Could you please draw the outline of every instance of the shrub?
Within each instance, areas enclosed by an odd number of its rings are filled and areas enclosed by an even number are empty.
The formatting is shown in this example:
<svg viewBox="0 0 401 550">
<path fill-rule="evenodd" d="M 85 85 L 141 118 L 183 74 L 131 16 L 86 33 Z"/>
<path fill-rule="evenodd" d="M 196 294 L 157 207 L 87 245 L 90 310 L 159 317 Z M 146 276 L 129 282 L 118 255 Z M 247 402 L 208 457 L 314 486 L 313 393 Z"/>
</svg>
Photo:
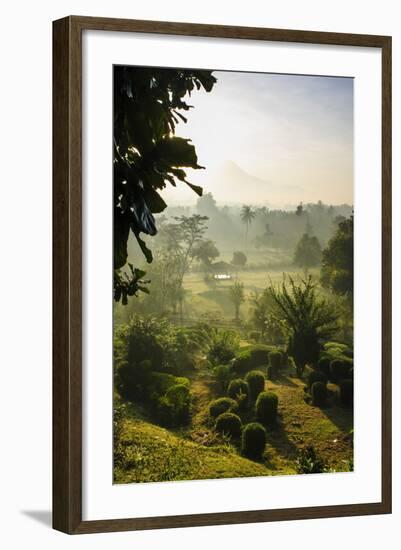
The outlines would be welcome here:
<svg viewBox="0 0 401 550">
<path fill-rule="evenodd" d="M 256 404 L 256 411 L 258 419 L 265 425 L 274 423 L 276 421 L 278 406 L 278 400 L 277 395 L 269 391 L 265 391 L 260 393 L 257 399 Z"/>
<path fill-rule="evenodd" d="M 124 362 L 119 369 L 118 373 L 120 382 L 119 387 L 122 395 L 131 401 L 137 397 L 144 397 L 144 391 L 150 381 L 152 373 L 152 363 L 148 360 L 143 360 L 139 363 L 132 363 Z"/>
<path fill-rule="evenodd" d="M 266 443 L 266 429 L 259 423 L 255 422 L 246 425 L 242 432 L 241 443 L 241 450 L 244 455 L 250 458 L 256 459 L 261 457 L 264 451 Z"/>
<path fill-rule="evenodd" d="M 325 472 L 327 469 L 326 463 L 324 461 L 318 454 L 313 446 L 309 446 L 300 450 L 296 462 L 297 472 L 302 474 L 321 473 Z"/>
<path fill-rule="evenodd" d="M 353 384 L 353 380 L 349 379 L 345 379 L 340 382 L 339 387 L 340 385 L 340 397 L 341 401 L 345 406 L 349 407 L 353 405 L 354 389 Z"/>
<path fill-rule="evenodd" d="M 316 406 L 321 406 L 325 405 L 327 397 L 327 387 L 325 382 L 319 381 L 314 381 L 311 386 L 311 390 L 312 404 Z"/>
<path fill-rule="evenodd" d="M 329 357 L 324 356 L 320 358 L 318 362 L 318 370 L 325 374 L 326 378 L 328 379 L 330 375 L 330 361 Z"/>
<path fill-rule="evenodd" d="M 274 370 L 277 374 L 282 366 L 282 353 L 279 351 L 270 351 L 268 355 L 268 360 L 269 366 L 273 367 Z"/>
<path fill-rule="evenodd" d="M 219 365 L 221 366 L 217 366 L 214 370 L 214 374 L 218 383 L 221 392 L 226 392 L 230 378 L 231 373 L 231 369 L 229 365 Z"/>
<path fill-rule="evenodd" d="M 189 388 L 190 386 L 190 382 L 188 378 L 184 377 L 175 377 L 175 384 L 179 385 L 183 385 Z"/>
<path fill-rule="evenodd" d="M 331 361 L 330 366 L 330 377 L 332 381 L 337 383 L 341 380 L 348 378 L 348 373 L 352 365 L 352 361 L 345 359 L 336 359 Z"/>
<path fill-rule="evenodd" d="M 239 337 L 237 333 L 233 331 L 221 329 L 214 329 L 211 333 L 211 341 L 207 357 L 210 362 L 214 365 L 223 364 L 234 358 L 239 346 Z"/>
<path fill-rule="evenodd" d="M 171 426 L 181 425 L 185 423 L 189 420 L 190 412 L 190 402 L 191 402 L 189 389 L 186 385 L 178 384 L 173 386 L 172 386 L 167 390 L 166 395 L 159 398 L 158 403 L 158 409 L 160 420 L 163 424 Z"/>
<path fill-rule="evenodd" d="M 233 371 L 237 374 L 244 374 L 251 369 L 256 367 L 265 366 L 268 364 L 268 356 L 269 352 L 275 350 L 270 346 L 259 344 L 255 344 L 241 350 L 236 356 L 233 362 Z"/>
<path fill-rule="evenodd" d="M 218 432 L 231 436 L 236 438 L 240 436 L 242 423 L 240 417 L 233 413 L 227 412 L 222 414 L 217 417 L 215 427 Z"/>
<path fill-rule="evenodd" d="M 274 348 L 266 345 L 260 344 L 251 347 L 249 351 L 251 356 L 251 367 L 266 366 L 268 363 L 268 358 L 269 354 Z"/>
<path fill-rule="evenodd" d="M 259 394 L 264 390 L 265 384 L 265 377 L 262 371 L 251 371 L 246 375 L 245 380 L 249 387 L 249 392 L 251 400 L 256 400 Z"/>
<path fill-rule="evenodd" d="M 270 365 L 267 368 L 267 379 L 270 380 L 274 380 L 276 375 L 275 369 Z"/>
<path fill-rule="evenodd" d="M 326 375 L 322 372 L 318 370 L 312 370 L 307 376 L 307 383 L 309 390 L 315 382 L 320 382 L 324 383 L 325 386 L 327 382 L 327 378 Z"/>
<path fill-rule="evenodd" d="M 249 349 L 239 352 L 235 358 L 232 363 L 232 369 L 235 374 L 245 374 L 251 367 L 251 354 Z"/>
<path fill-rule="evenodd" d="M 353 351 L 345 344 L 338 342 L 326 342 L 323 347 L 327 355 L 333 358 L 337 357 L 344 356 L 351 358 L 353 357 Z"/>
<path fill-rule="evenodd" d="M 228 387 L 228 394 L 232 399 L 236 399 L 238 395 L 242 394 L 249 395 L 249 387 L 247 383 L 242 379 L 237 378 L 231 381 Z"/>
<path fill-rule="evenodd" d="M 212 401 L 209 405 L 209 413 L 212 418 L 216 418 L 220 415 L 226 412 L 235 412 L 238 408 L 237 402 L 233 399 L 227 397 L 223 397 Z"/>
</svg>

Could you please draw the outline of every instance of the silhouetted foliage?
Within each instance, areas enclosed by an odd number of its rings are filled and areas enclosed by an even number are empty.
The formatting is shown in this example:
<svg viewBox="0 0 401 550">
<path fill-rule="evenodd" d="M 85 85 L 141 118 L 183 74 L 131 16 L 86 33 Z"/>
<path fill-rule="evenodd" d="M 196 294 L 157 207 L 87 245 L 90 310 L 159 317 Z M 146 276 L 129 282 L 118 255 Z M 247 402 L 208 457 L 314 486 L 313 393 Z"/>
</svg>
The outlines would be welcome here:
<svg viewBox="0 0 401 550">
<path fill-rule="evenodd" d="M 284 278 L 282 284 L 277 288 L 270 284 L 269 291 L 276 305 L 276 314 L 285 321 L 289 336 L 287 350 L 288 354 L 294 358 L 298 373 L 301 377 L 307 363 L 313 365 L 317 363 L 324 342 L 335 332 L 338 316 L 333 307 L 325 300 L 318 297 L 315 284 L 310 275 L 296 283 L 292 277 Z"/>
<path fill-rule="evenodd" d="M 294 257 L 294 264 L 304 269 L 308 268 L 313 267 L 319 264 L 321 260 L 322 252 L 320 244 L 316 236 L 309 236 L 306 232 L 301 238 L 296 247 Z"/>
<path fill-rule="evenodd" d="M 239 251 L 234 251 L 233 253 L 233 257 L 231 261 L 231 263 L 235 266 L 244 267 L 247 261 L 247 257 L 243 252 Z"/>
<path fill-rule="evenodd" d="M 148 262 L 152 262 L 152 253 L 139 234 L 155 235 L 157 231 L 154 214 L 161 212 L 167 207 L 159 192 L 168 182 L 175 186 L 179 182 L 184 182 L 200 195 L 203 189 L 188 182 L 184 168 L 200 169 L 195 149 L 190 140 L 175 136 L 175 128 L 178 120 L 187 121 L 181 111 L 188 111 L 190 107 L 183 98 L 196 89 L 203 88 L 207 91 L 211 91 L 216 81 L 211 71 L 150 68 L 142 67 L 114 66 L 114 124 L 113 128 L 114 148 L 114 270 L 120 270 L 128 260 L 127 243 L 130 230 L 134 234 Z M 131 279 L 129 286 L 134 295 L 139 289 L 135 276 L 128 274 Z M 115 282 L 115 299 L 124 297 L 123 291 L 119 292 L 119 283 L 118 278 Z"/>
<path fill-rule="evenodd" d="M 335 293 L 341 295 L 348 295 L 352 297 L 353 289 L 353 215 L 351 217 L 340 222 L 335 234 L 330 240 L 327 247 L 323 250 L 322 257 L 321 282 L 323 286 L 329 288 Z"/>
</svg>

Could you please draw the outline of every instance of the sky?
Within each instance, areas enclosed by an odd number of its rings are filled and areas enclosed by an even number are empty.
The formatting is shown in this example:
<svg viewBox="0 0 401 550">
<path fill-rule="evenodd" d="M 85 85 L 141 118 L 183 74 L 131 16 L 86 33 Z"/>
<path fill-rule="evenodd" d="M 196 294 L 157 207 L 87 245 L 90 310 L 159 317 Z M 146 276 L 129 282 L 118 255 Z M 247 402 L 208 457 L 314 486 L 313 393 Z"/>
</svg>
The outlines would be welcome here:
<svg viewBox="0 0 401 550">
<path fill-rule="evenodd" d="M 349 78 L 214 71 L 217 82 L 211 92 L 195 91 L 186 101 L 195 107 L 186 113 L 189 122 L 177 125 L 176 135 L 191 139 L 196 148 L 199 164 L 205 166 L 206 170 L 188 170 L 189 181 L 202 186 L 205 192 L 211 192 L 219 204 L 250 204 L 282 207 L 321 200 L 329 204 L 353 203 L 353 79 Z M 187 186 L 179 184 L 175 189 L 170 186 L 163 194 L 170 204 L 194 204 L 198 198 Z"/>
</svg>

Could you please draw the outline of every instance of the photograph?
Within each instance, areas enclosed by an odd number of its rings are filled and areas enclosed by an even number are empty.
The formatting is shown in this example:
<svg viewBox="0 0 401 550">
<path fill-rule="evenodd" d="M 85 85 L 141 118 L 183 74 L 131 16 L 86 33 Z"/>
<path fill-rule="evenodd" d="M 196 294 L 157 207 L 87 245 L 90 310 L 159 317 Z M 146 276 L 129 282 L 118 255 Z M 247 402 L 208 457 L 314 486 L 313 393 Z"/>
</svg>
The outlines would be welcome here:
<svg viewBox="0 0 401 550">
<path fill-rule="evenodd" d="M 348 77 L 163 67 L 113 65 L 113 135 L 111 139 L 113 170 L 113 288 L 109 288 L 113 311 L 113 483 L 120 484 L 354 472 L 353 364 L 354 306 L 354 78 Z"/>
</svg>

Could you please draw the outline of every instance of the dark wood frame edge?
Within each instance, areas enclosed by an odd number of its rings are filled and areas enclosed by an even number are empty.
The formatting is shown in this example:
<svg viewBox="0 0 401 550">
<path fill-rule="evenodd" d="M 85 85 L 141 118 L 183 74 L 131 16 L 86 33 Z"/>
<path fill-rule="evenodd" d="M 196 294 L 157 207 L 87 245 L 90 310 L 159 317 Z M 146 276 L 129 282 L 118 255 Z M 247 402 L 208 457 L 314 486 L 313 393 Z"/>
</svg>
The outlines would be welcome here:
<svg viewBox="0 0 401 550">
<path fill-rule="evenodd" d="M 262 522 L 380 514 L 391 513 L 391 478 L 391 222 L 391 37 L 383 36 L 227 26 L 70 16 L 53 22 L 53 527 L 65 533 L 72 534 Z M 192 515 L 82 521 L 82 406 L 81 331 L 82 327 L 81 288 L 82 261 L 81 256 L 81 38 L 83 29 L 168 34 L 190 36 L 231 38 L 370 47 L 381 48 L 382 52 L 382 495 L 381 502 L 360 504 L 200 514 Z"/>
</svg>

